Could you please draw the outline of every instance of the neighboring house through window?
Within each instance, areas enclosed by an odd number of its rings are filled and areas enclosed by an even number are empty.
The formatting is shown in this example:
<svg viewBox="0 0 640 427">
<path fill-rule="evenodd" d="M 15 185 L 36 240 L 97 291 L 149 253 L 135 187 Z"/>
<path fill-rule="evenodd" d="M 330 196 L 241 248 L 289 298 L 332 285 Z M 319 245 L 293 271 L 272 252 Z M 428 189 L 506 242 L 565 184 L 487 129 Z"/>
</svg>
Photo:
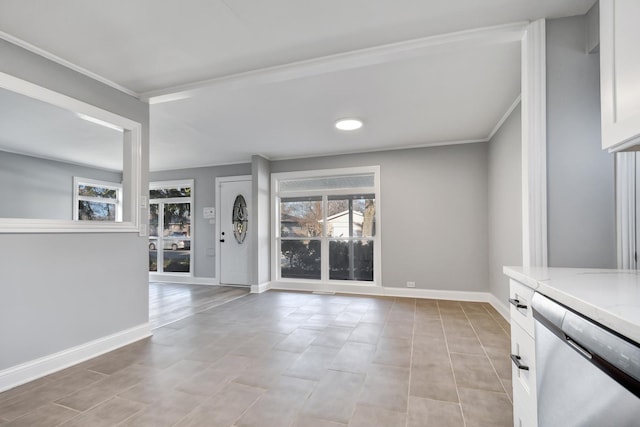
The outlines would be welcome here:
<svg viewBox="0 0 640 427">
<path fill-rule="evenodd" d="M 367 282 L 379 283 L 380 260 L 379 253 L 379 167 L 371 167 L 283 173 L 272 174 L 272 185 L 274 201 L 275 234 L 274 245 L 274 268 L 277 272 L 277 280 L 301 280 Z"/>
</svg>

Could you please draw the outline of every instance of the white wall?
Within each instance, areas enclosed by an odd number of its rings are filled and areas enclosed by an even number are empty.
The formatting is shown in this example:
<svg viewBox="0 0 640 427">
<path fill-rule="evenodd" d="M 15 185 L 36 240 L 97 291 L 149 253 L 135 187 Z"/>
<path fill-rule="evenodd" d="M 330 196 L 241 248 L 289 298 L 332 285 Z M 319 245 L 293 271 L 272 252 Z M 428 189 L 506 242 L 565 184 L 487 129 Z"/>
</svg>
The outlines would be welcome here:
<svg viewBox="0 0 640 427">
<path fill-rule="evenodd" d="M 194 203 L 192 217 L 194 229 L 194 240 L 192 244 L 194 268 L 194 275 L 199 278 L 215 278 L 215 223 L 211 224 L 209 220 L 203 218 L 202 207 L 215 207 L 215 181 L 216 177 L 243 175 L 251 175 L 251 163 L 243 164 L 207 167 L 154 172 L 150 172 L 150 182 L 160 181 L 194 179 Z"/>
<path fill-rule="evenodd" d="M 586 16 L 547 20 L 546 36 L 547 44 L 547 149 L 548 185 L 548 231 L 549 265 L 555 267 L 589 267 L 616 268 L 615 235 L 615 207 L 614 164 L 613 155 L 601 150 L 599 80 L 599 55 L 586 53 Z"/>
<path fill-rule="evenodd" d="M 0 211 L 0 218 L 23 218 L 73 220 L 73 176 L 117 183 L 122 183 L 122 173 L 114 172 L 67 163 L 0 151 Z"/>
<path fill-rule="evenodd" d="M 253 224 L 249 223 L 249 231 L 252 237 L 254 250 L 253 253 L 251 283 L 253 285 L 260 285 L 270 282 L 270 253 L 271 243 L 270 226 L 271 211 L 270 202 L 270 161 L 260 156 L 256 155 L 252 157 L 252 200 L 251 219 Z"/>
<path fill-rule="evenodd" d="M 502 271 L 502 267 L 506 265 L 522 265 L 522 160 L 521 109 L 519 105 L 511 114 L 488 144 L 488 207 L 489 213 L 488 218 L 489 276 L 490 292 L 502 303 L 506 305 L 509 297 L 509 281 Z"/>
<path fill-rule="evenodd" d="M 147 242 L 136 233 L 113 234 L 0 234 L 0 370 L 144 324 L 148 321 Z M 29 81 L 142 123 L 142 186 L 147 187 L 149 110 L 147 105 L 134 98 L 0 39 L 0 71 Z"/>
<path fill-rule="evenodd" d="M 488 232 L 487 143 L 460 145 L 292 160 L 271 161 L 271 173 L 281 172 L 361 166 L 380 165 L 381 175 L 382 284 L 386 287 L 406 287 L 406 281 L 415 281 L 417 288 L 440 290 L 475 291 L 488 292 L 488 255 L 487 246 Z"/>
</svg>

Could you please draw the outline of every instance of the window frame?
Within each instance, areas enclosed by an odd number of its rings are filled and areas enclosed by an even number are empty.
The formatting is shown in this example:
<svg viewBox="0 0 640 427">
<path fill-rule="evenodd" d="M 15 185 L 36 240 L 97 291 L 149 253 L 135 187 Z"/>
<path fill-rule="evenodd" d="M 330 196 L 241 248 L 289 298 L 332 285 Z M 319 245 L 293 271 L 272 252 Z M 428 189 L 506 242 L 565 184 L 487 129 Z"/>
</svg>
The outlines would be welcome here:
<svg viewBox="0 0 640 427">
<path fill-rule="evenodd" d="M 189 242 L 190 240 L 189 261 L 190 265 L 189 272 L 170 272 L 148 271 L 149 275 L 152 279 L 156 278 L 160 280 L 168 276 L 181 277 L 194 277 L 195 266 L 194 261 L 195 224 L 194 207 L 195 192 L 194 179 L 184 179 L 186 180 L 155 181 L 149 183 L 149 212 L 151 208 L 150 205 L 156 203 L 170 204 L 173 203 L 190 203 L 191 211 L 190 233 Z M 157 198 L 152 199 L 150 193 L 152 189 L 173 188 L 177 188 L 181 187 L 190 187 L 190 197 Z M 157 245 L 157 259 L 158 267 L 164 260 L 164 248 L 159 244 L 160 236 L 158 236 Z M 158 214 L 164 223 L 164 212 L 159 209 Z M 147 236 L 147 246 L 151 237 L 149 228 L 149 236 Z"/>
<path fill-rule="evenodd" d="M 0 72 L 0 87 L 16 93 L 60 107 L 75 113 L 80 113 L 115 125 L 123 129 L 123 212 L 123 222 L 58 220 L 49 219 L 0 218 L 0 234 L 7 233 L 136 233 L 140 236 L 147 236 L 146 222 L 142 219 L 146 206 L 146 198 L 142 196 L 142 124 L 87 103 L 5 73 Z"/>
<path fill-rule="evenodd" d="M 116 212 L 115 221 L 101 221 L 83 220 L 81 221 L 95 222 L 122 222 L 122 183 L 117 183 L 79 177 L 73 176 L 73 221 L 80 221 L 79 216 L 79 202 L 84 201 L 113 204 L 116 208 Z M 82 196 L 79 193 L 79 187 L 83 185 L 111 189 L 116 189 L 116 199 Z"/>
<path fill-rule="evenodd" d="M 271 228 L 271 251 L 272 269 L 271 278 L 272 282 L 293 283 L 316 284 L 320 287 L 328 285 L 348 285 L 381 287 L 381 237 L 382 223 L 380 191 L 380 166 L 371 166 L 273 173 L 271 175 L 271 211 L 272 215 Z M 280 258 L 280 243 L 283 238 L 280 234 L 280 202 L 282 198 L 311 197 L 318 196 L 322 197 L 323 211 L 322 235 L 318 237 L 283 237 L 287 240 L 321 240 L 321 279 L 308 279 L 286 278 L 281 277 Z M 375 198 L 375 217 L 376 231 L 373 237 L 351 236 L 347 238 L 339 237 L 332 237 L 327 235 L 327 204 L 329 197 L 338 196 L 349 196 L 359 194 L 373 194 Z M 373 260 L 374 264 L 373 281 L 367 281 L 329 279 L 329 241 L 359 241 L 368 240 L 373 242 L 374 248 Z M 373 174 L 374 180 L 374 187 L 356 187 L 350 188 L 297 191 L 280 191 L 280 181 L 294 179 L 309 179 L 339 176 L 360 175 L 363 174 Z"/>
</svg>

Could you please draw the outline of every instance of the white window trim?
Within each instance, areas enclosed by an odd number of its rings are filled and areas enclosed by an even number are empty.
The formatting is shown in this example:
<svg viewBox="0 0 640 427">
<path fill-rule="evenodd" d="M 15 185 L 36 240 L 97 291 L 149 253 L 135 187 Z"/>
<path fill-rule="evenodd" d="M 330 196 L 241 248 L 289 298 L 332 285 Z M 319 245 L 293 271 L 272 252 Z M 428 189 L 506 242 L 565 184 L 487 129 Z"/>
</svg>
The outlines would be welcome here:
<svg viewBox="0 0 640 427">
<path fill-rule="evenodd" d="M 51 90 L 4 73 L 0 72 L 0 87 L 62 108 L 73 112 L 80 113 L 111 123 L 123 129 L 124 164 L 123 177 L 123 222 L 117 222 L 60 220 L 44 219 L 0 218 L 0 233 L 127 233 L 134 232 L 144 236 L 146 230 L 146 222 L 141 221 L 142 216 L 140 198 L 142 194 L 141 181 L 142 159 L 142 125 L 137 122 Z"/>
<path fill-rule="evenodd" d="M 191 197 L 163 198 L 149 199 L 149 205 L 155 203 L 182 203 L 189 202 L 191 205 L 191 221 L 190 226 L 191 230 L 190 243 L 190 270 L 188 273 L 174 272 L 153 272 L 149 271 L 149 276 L 152 281 L 155 278 L 160 279 L 172 276 L 179 277 L 194 277 L 195 264 L 194 263 L 195 222 L 194 197 L 195 192 L 194 179 L 187 179 L 183 180 L 159 181 L 150 182 L 149 186 L 149 190 L 167 188 L 191 187 Z M 163 262 L 163 257 L 160 255 L 164 253 L 164 248 L 162 251 L 158 250 L 158 266 Z M 164 214 L 160 211 L 160 215 Z M 160 249 L 160 244 L 157 248 Z"/>
<path fill-rule="evenodd" d="M 122 222 L 122 184 L 79 177 L 73 176 L 73 221 L 79 221 L 79 211 L 78 207 L 79 201 L 86 201 L 112 204 L 116 206 L 116 213 L 115 222 Z M 116 189 L 116 199 L 81 196 L 79 194 L 79 185 L 85 185 L 103 188 Z"/>
<path fill-rule="evenodd" d="M 315 286 L 318 290 L 324 289 L 328 286 L 335 285 L 348 285 L 368 287 L 382 287 L 382 250 L 381 246 L 382 236 L 382 216 L 380 188 L 380 165 L 372 166 L 302 171 L 274 173 L 271 174 L 271 212 L 272 216 L 271 227 L 271 283 L 302 283 Z M 280 277 L 279 251 L 280 231 L 279 223 L 280 217 L 279 207 L 281 196 L 287 197 L 308 196 L 326 194 L 328 190 L 313 190 L 301 192 L 293 191 L 282 194 L 279 190 L 279 184 L 280 180 L 307 178 L 319 178 L 333 176 L 339 176 L 365 174 L 374 174 L 374 182 L 373 193 L 376 199 L 376 235 L 371 239 L 374 243 L 374 270 L 373 281 L 329 280 L 311 280 L 287 278 Z M 373 188 L 354 188 L 347 189 L 330 190 L 331 195 L 347 195 L 361 193 L 371 193 Z M 321 256 L 321 274 L 328 269 L 328 245 L 323 245 Z M 320 240 L 325 239 L 332 240 L 323 236 L 322 238 L 306 238 L 302 240 Z"/>
</svg>

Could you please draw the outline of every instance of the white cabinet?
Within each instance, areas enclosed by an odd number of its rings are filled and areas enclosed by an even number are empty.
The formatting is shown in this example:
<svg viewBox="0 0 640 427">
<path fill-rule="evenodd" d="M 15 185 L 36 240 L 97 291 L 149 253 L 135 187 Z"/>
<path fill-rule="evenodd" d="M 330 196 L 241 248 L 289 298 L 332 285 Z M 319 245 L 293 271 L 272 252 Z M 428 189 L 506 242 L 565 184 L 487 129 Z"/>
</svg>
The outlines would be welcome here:
<svg viewBox="0 0 640 427">
<path fill-rule="evenodd" d="M 535 336 L 534 321 L 530 304 L 534 290 L 514 280 L 510 280 L 511 330 L 512 383 L 513 387 L 513 404 L 514 426 L 519 427 L 537 427 L 537 401 L 535 347 Z"/>
<path fill-rule="evenodd" d="M 602 147 L 613 151 L 621 150 L 640 143 L 640 0 L 600 0 L 600 53 L 601 91 Z"/>
</svg>

